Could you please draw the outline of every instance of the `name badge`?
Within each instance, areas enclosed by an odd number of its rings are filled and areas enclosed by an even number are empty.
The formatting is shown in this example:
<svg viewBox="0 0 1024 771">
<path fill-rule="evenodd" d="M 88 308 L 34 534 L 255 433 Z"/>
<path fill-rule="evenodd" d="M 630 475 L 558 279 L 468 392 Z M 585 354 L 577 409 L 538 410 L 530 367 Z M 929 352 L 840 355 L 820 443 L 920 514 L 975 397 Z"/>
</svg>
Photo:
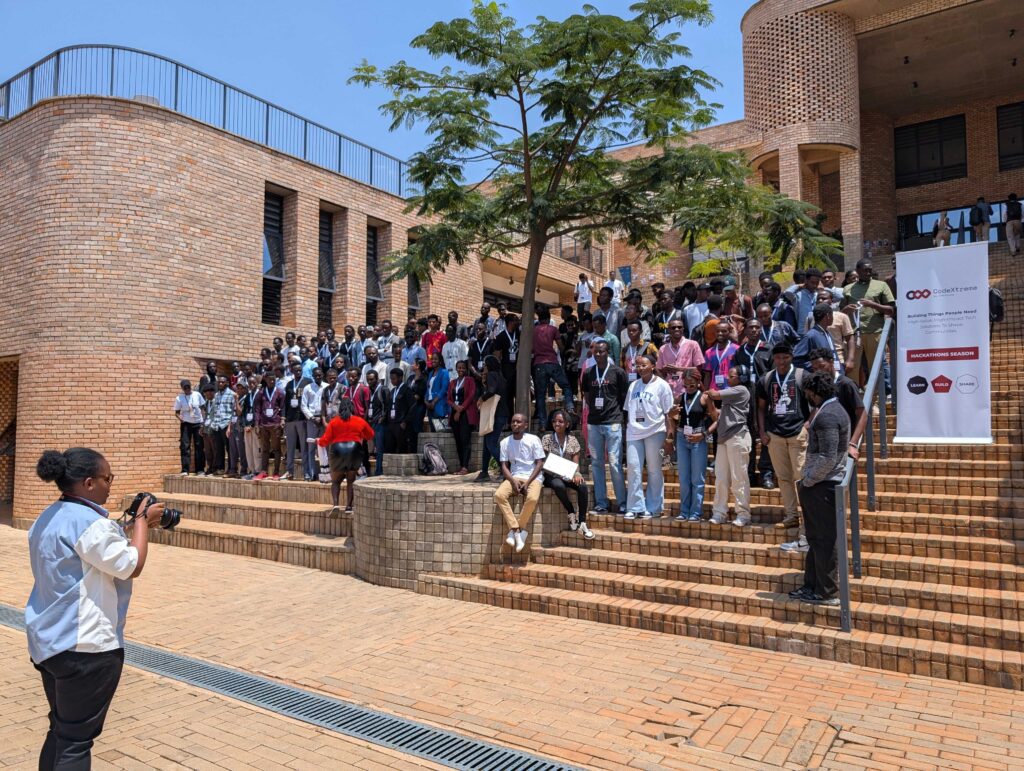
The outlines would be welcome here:
<svg viewBox="0 0 1024 771">
<path fill-rule="evenodd" d="M 715 376 L 715 382 L 718 389 L 725 387 L 727 382 L 724 375 L 719 374 Z"/>
<path fill-rule="evenodd" d="M 511 362 L 515 362 L 517 358 L 517 353 L 515 352 L 511 352 L 509 356 L 510 363 Z"/>
<path fill-rule="evenodd" d="M 636 372 L 632 372 L 628 374 L 628 378 L 630 382 L 634 381 L 636 380 L 638 376 Z"/>
<path fill-rule="evenodd" d="M 390 411 L 390 415 L 391 419 L 395 419 L 396 417 L 396 410 L 393 406 Z"/>
<path fill-rule="evenodd" d="M 692 435 L 696 433 L 692 426 L 686 425 L 683 429 L 684 436 L 688 436 Z"/>
<path fill-rule="evenodd" d="M 605 401 L 603 397 L 596 397 L 594 400 L 594 405 L 595 409 L 602 409 L 604 405 L 604 401 Z"/>
<path fill-rule="evenodd" d="M 238 422 L 238 418 L 236 417 L 232 417 L 231 419 L 231 423 L 234 424 L 235 424 Z"/>
<path fill-rule="evenodd" d="M 246 414 L 246 421 L 250 423 L 254 422 L 254 413 L 250 412 Z"/>
<path fill-rule="evenodd" d="M 267 408 L 266 407 L 265 412 L 266 417 L 273 417 L 275 411 L 271 408 Z"/>
<path fill-rule="evenodd" d="M 290 403 L 291 407 L 294 408 L 299 406 L 299 400 L 295 398 L 291 398 Z"/>
<path fill-rule="evenodd" d="M 642 412 L 638 412 L 635 417 L 636 422 L 639 423 L 644 423 L 645 421 L 645 414 Z"/>
<path fill-rule="evenodd" d="M 780 401 L 776 405 L 775 410 L 776 416 L 783 416 L 787 413 L 788 409 L 789 401 Z"/>
</svg>

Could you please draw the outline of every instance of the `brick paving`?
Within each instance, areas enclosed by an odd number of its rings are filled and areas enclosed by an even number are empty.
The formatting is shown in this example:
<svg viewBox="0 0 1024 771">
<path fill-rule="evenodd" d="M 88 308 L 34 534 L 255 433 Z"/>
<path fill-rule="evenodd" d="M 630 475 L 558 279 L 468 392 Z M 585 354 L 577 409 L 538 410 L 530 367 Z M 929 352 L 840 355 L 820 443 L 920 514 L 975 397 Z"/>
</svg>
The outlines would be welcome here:
<svg viewBox="0 0 1024 771">
<path fill-rule="evenodd" d="M 296 769 L 334 767 L 370 769 L 431 769 L 440 767 L 413 757 L 327 732 L 318 728 L 127 666 L 102 735 L 94 748 L 94 769 L 230 769 L 239 771 L 282 767 Z M 38 675 L 27 658 L 23 633 L 0 626 L 0 655 L 6 663 L 0 671 L 0 703 L 4 704 L 0 727 L 0 768 L 33 769 L 46 728 L 46 706 Z"/>
<path fill-rule="evenodd" d="M 1024 694 L 1014 691 L 862 668 L 793 655 L 454 601 L 369 585 L 351 577 L 227 555 L 155 546 L 145 575 L 137 583 L 128 629 L 132 639 L 276 678 L 376 708 L 591 767 L 690 768 L 1021 768 L 1024 755 Z M 30 587 L 24 533 L 0 526 L 0 602 L 22 604 Z M 217 737 L 195 738 L 198 713 L 184 696 L 165 717 L 177 726 L 179 750 Z M 203 702 L 223 702 L 222 731 L 250 723 L 251 708 L 200 692 Z M 274 738 L 271 749 L 324 768 L 340 765 L 326 757 L 312 760 L 308 750 Z M 34 709 L 5 668 L 0 684 L 16 692 L 21 711 Z M 147 683 L 157 693 L 150 676 L 130 672 L 122 697 Z M 121 709 L 110 720 L 110 738 L 122 733 L 132 710 Z M 23 640 L 14 639 L 15 666 L 24 668 Z M 195 694 L 192 690 L 160 680 L 158 686 Z M 307 726 L 296 735 L 323 734 Z"/>
</svg>

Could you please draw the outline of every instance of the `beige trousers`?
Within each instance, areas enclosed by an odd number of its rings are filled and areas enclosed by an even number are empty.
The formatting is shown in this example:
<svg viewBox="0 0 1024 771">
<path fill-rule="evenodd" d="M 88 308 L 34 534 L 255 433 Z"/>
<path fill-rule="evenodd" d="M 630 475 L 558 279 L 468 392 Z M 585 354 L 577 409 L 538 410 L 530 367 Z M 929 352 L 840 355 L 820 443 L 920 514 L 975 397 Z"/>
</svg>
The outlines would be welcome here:
<svg viewBox="0 0 1024 771">
<path fill-rule="evenodd" d="M 502 515 L 507 527 L 511 530 L 522 529 L 527 529 L 540 499 L 542 488 L 542 482 L 536 478 L 528 487 L 524 501 L 518 518 L 514 512 L 510 500 L 516 494 L 511 484 L 508 480 L 503 480 L 495 492 L 494 499 L 498 509 Z"/>
<path fill-rule="evenodd" d="M 720 523 L 727 518 L 729 506 L 729 496 L 730 490 L 736 499 L 735 512 L 737 523 L 750 524 L 750 491 L 748 471 L 748 461 L 751 448 L 751 436 L 745 431 L 719 444 L 715 462 L 715 498 L 713 508 L 713 520 Z"/>
<path fill-rule="evenodd" d="M 807 444 L 807 432 L 805 427 L 799 434 L 791 437 L 783 437 L 770 433 L 768 447 L 778 486 L 782 496 L 785 516 L 799 514 L 799 505 L 796 484 L 801 477 L 804 464 Z"/>
</svg>

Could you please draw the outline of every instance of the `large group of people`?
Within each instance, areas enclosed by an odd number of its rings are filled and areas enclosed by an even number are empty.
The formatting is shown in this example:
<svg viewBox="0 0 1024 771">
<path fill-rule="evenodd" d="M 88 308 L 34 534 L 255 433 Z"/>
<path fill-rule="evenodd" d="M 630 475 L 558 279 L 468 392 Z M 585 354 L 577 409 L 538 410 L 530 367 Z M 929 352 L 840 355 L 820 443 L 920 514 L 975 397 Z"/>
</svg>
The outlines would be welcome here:
<svg viewBox="0 0 1024 771">
<path fill-rule="evenodd" d="M 678 472 L 680 504 L 676 520 L 703 520 L 706 475 L 713 467 L 716 481 L 710 524 L 750 525 L 750 488 L 780 489 L 785 518 L 777 524 L 795 535 L 781 548 L 801 552 L 823 548 L 833 530 L 812 509 L 824 511 L 839 479 L 851 433 L 863 411 L 860 390 L 879 345 L 883 320 L 895 308 L 892 281 L 879 281 L 867 259 L 838 281 L 833 271 L 796 271 L 793 285 L 784 288 L 768 273 L 762 274 L 755 297 L 741 293 L 733 277 L 670 288 L 655 282 L 648 297 L 613 274 L 600 290 L 582 273 L 571 305 L 562 306 L 556 322 L 549 307 L 537 306 L 530 362 L 519 357 L 523 321 L 504 304 L 482 305 L 478 318 L 464 324 L 452 310 L 444 327 L 438 315 L 410 319 L 400 331 L 390 322 L 322 330 L 308 337 L 289 332 L 251 362 L 234 362 L 227 373 L 210 361 L 196 388 L 184 379 L 173 410 L 181 423 L 181 472 L 259 479 L 330 481 L 336 508 L 342 482 L 348 482 L 346 508 L 352 505 L 352 482 L 360 475 L 381 474 L 387 453 L 415 453 L 421 431 L 453 433 L 459 475 L 469 474 L 473 434 L 482 434 L 479 481 L 491 481 L 492 463 L 502 478 L 494 499 L 508 528 L 507 542 L 522 551 L 542 488 L 550 487 L 566 510 L 569 527 L 587 539 L 595 536 L 587 523 L 587 510 L 643 520 L 666 515 L 664 469 L 674 464 Z M 808 559 L 807 599 L 830 603 L 834 595 L 834 576 L 817 557 Z M 529 366 L 533 383 L 531 405 L 516 403 L 516 371 Z M 593 481 L 593 509 L 583 473 L 588 467 Z M 517 495 L 525 499 L 517 515 L 509 501 Z M 546 463 L 555 454 L 568 463 Z"/>
</svg>

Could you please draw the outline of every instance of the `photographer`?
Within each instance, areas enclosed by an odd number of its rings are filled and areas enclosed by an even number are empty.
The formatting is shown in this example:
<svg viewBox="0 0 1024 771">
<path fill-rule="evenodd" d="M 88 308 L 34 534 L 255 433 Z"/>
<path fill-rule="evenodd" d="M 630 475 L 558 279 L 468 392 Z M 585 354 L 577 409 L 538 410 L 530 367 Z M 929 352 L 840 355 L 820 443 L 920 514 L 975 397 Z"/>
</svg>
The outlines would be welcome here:
<svg viewBox="0 0 1024 771">
<path fill-rule="evenodd" d="M 35 582 L 25 612 L 29 652 L 34 665 L 41 674 L 49 708 L 49 729 L 40 755 L 39 768 L 90 768 L 92 743 L 101 733 L 105 717 L 119 681 L 124 657 L 124 626 L 132 585 L 130 580 L 141 573 L 147 558 L 148 529 L 160 525 L 164 504 L 153 504 L 137 515 L 146 521 L 133 528 L 130 541 L 104 508 L 115 476 L 103 455 L 89 448 L 71 448 L 63 452 L 45 451 L 37 464 L 37 474 L 43 481 L 55 483 L 63 495 L 42 512 L 29 531 L 30 562 Z"/>
</svg>

